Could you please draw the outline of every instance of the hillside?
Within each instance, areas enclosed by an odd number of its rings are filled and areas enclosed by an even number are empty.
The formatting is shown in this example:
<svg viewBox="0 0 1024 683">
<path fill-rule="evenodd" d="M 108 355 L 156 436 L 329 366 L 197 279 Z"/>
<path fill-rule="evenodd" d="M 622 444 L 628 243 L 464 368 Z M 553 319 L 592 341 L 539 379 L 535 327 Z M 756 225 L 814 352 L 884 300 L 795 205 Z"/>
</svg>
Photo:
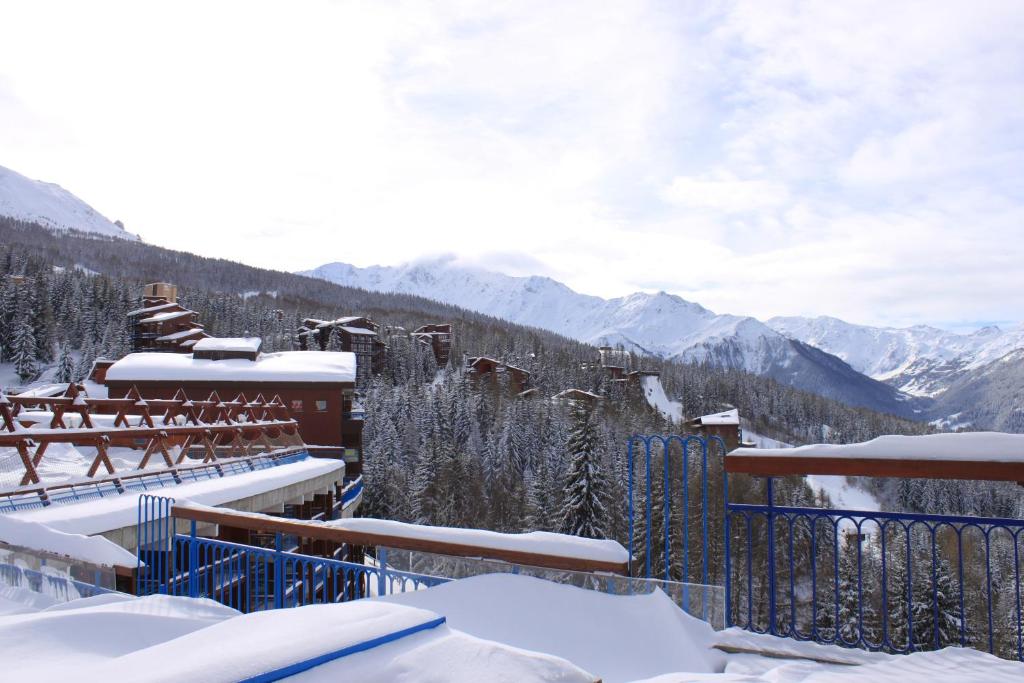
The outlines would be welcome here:
<svg viewBox="0 0 1024 683">
<path fill-rule="evenodd" d="M 121 226 L 111 221 L 74 195 L 58 185 L 28 178 L 12 170 L 0 166 L 0 216 L 36 223 L 53 230 L 73 230 L 105 236 L 126 239 L 138 239 L 135 235 L 130 234 Z"/>
<path fill-rule="evenodd" d="M 49 307 L 36 313 L 37 336 L 50 340 L 49 356 L 55 360 L 55 344 L 65 340 L 76 349 L 91 345 L 93 354 L 125 352 L 124 313 L 134 307 L 139 284 L 150 281 L 172 281 L 179 285 L 187 305 L 198 312 L 211 334 L 223 336 L 247 333 L 262 335 L 270 348 L 291 348 L 293 333 L 303 316 L 328 317 L 349 313 L 366 314 L 384 323 L 411 328 L 429 322 L 452 322 L 456 330 L 452 358 L 459 359 L 463 354 L 500 356 L 531 371 L 535 384 L 551 394 L 569 387 L 604 390 L 601 373 L 583 367 L 597 355 L 594 347 L 550 332 L 520 325 L 409 294 L 385 294 L 336 285 L 321 280 L 163 249 L 138 242 L 97 238 L 72 232 L 55 234 L 31 224 L 0 218 L 0 272 L 51 272 L 54 266 L 64 269 L 39 283 L 40 298 L 49 298 Z M 922 426 L 790 388 L 773 380 L 736 369 L 724 369 L 660 358 L 633 356 L 633 366 L 660 370 L 668 398 L 682 400 L 685 415 L 697 415 L 716 411 L 724 404 L 736 405 L 765 434 L 798 444 L 821 438 L 823 424 L 828 426 L 837 439 L 854 440 L 888 432 L 915 432 Z M 6 330 L 11 330 L 13 307 L 8 307 Z M 626 425 L 624 429 L 639 429 L 639 425 Z"/>
</svg>

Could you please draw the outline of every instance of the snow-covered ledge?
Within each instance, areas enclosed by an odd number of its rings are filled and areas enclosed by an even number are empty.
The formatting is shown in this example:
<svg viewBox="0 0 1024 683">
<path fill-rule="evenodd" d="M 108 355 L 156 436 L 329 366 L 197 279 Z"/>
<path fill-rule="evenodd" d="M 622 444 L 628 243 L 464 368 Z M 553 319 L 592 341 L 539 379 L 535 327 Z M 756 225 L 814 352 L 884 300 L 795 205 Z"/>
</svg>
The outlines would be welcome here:
<svg viewBox="0 0 1024 683">
<path fill-rule="evenodd" d="M 843 445 L 821 444 L 790 448 L 739 448 L 726 455 L 725 471 L 763 476 L 803 475 L 812 474 L 857 476 L 1009 481 L 1024 482 L 1024 435 L 992 432 L 968 432 L 910 436 L 886 435 L 867 442 Z"/>
</svg>

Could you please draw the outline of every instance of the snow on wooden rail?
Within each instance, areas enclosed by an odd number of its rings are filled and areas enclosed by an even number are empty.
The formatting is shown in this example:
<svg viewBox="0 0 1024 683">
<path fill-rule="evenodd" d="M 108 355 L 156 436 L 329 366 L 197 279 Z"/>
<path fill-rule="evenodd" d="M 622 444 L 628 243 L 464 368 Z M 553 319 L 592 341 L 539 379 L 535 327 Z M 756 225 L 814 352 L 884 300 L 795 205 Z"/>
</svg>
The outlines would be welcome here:
<svg viewBox="0 0 1024 683">
<path fill-rule="evenodd" d="M 204 448 L 204 463 L 218 460 L 217 448 L 228 448 L 228 455 L 251 455 L 253 443 L 269 449 L 279 446 L 271 441 L 284 438 L 291 445 L 301 445 L 295 422 L 278 396 L 269 401 L 260 396 L 251 401 L 241 394 L 231 401 L 222 401 L 215 391 L 206 401 L 192 401 L 180 390 L 173 399 L 145 400 L 134 387 L 123 399 L 88 399 L 79 386 L 72 383 L 62 397 L 0 396 L 0 448 L 14 447 L 25 470 L 19 486 L 25 486 L 42 483 L 37 470 L 50 444 L 63 443 L 94 447 L 96 455 L 84 477 L 94 478 L 102 465 L 108 475 L 116 472 L 108 454 L 110 444 L 122 444 L 133 448 L 143 443 L 145 451 L 137 469 L 144 469 L 152 457 L 159 453 L 168 469 L 183 463 L 193 445 Z M 113 411 L 113 427 L 97 426 L 101 411 Z M 65 419 L 75 414 L 74 426 L 69 426 Z M 170 453 L 177 448 L 176 458 Z"/>
<path fill-rule="evenodd" d="M 1024 435 L 989 432 L 970 433 L 950 433 L 914 436 L 886 435 L 867 442 L 843 445 L 822 444 L 782 449 L 740 448 L 729 453 L 725 458 L 726 472 L 766 476 L 805 475 L 809 474 L 884 477 L 953 479 L 1024 482 Z"/>
<path fill-rule="evenodd" d="M 587 539 L 567 535 L 539 532 L 520 534 L 507 534 L 482 530 L 435 527 L 372 519 L 350 519 L 327 522 L 287 520 L 272 516 L 211 507 L 180 500 L 174 504 L 171 514 L 175 518 L 259 532 L 278 532 L 308 539 L 360 546 L 372 546 L 417 551 L 450 556 L 499 560 L 515 564 L 570 571 L 627 573 L 627 550 L 615 541 Z"/>
</svg>

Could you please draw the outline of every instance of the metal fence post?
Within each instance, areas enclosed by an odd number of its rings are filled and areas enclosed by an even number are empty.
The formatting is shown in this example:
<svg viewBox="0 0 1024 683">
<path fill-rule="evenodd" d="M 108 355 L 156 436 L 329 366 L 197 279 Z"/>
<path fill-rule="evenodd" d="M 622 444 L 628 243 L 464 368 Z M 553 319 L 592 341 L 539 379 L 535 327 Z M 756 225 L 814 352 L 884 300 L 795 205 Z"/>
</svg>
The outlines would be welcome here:
<svg viewBox="0 0 1024 683">
<path fill-rule="evenodd" d="M 776 629 L 776 582 L 775 559 L 775 535 L 774 522 L 775 518 L 773 488 L 773 477 L 766 477 L 768 550 L 767 554 L 768 564 L 769 602 L 769 617 L 768 632 L 775 635 Z"/>
<path fill-rule="evenodd" d="M 377 593 L 378 597 L 386 595 L 387 550 L 382 548 L 378 548 L 378 588 Z"/>
<path fill-rule="evenodd" d="M 284 591 L 284 559 L 282 553 L 282 536 L 280 532 L 275 533 L 274 575 L 274 608 L 279 609 L 283 607 Z"/>
<path fill-rule="evenodd" d="M 189 596 L 195 598 L 199 598 L 198 553 L 197 522 L 192 519 L 190 529 L 189 552 Z"/>
<path fill-rule="evenodd" d="M 732 621 L 731 603 L 732 597 L 731 574 L 731 544 L 730 521 L 728 486 L 728 472 L 723 468 L 723 486 L 724 518 L 723 522 L 724 530 L 724 552 L 725 572 L 724 581 L 725 595 L 724 620 L 726 627 L 731 627 L 734 625 Z"/>
</svg>

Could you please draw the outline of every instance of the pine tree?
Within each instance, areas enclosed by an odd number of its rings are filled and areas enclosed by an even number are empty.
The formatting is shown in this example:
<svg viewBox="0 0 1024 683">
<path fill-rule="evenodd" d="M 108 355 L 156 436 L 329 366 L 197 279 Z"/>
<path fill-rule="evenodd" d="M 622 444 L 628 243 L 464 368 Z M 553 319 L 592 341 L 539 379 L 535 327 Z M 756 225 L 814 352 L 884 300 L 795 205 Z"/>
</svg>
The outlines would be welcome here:
<svg viewBox="0 0 1024 683">
<path fill-rule="evenodd" d="M 13 361 L 16 373 L 21 381 L 25 382 L 35 378 L 38 375 L 36 349 L 36 341 L 31 324 L 28 319 L 22 319 L 16 328 L 13 343 Z"/>
<path fill-rule="evenodd" d="M 878 615 L 869 602 L 868 595 L 870 568 L 865 555 L 861 556 L 861 588 L 858 592 L 858 569 L 857 558 L 859 551 L 857 534 L 851 533 L 847 537 L 841 552 L 840 563 L 838 631 L 837 644 L 857 646 L 863 643 L 872 644 L 878 643 L 880 639 Z"/>
<path fill-rule="evenodd" d="M 55 376 L 55 381 L 59 383 L 70 383 L 75 381 L 75 363 L 71 353 L 69 344 L 65 342 L 60 345 L 60 354 L 57 368 Z"/>
<path fill-rule="evenodd" d="M 912 609 L 915 650 L 927 650 L 940 649 L 960 642 L 962 616 L 959 605 L 958 591 L 947 560 L 938 553 L 938 561 L 935 567 L 935 581 L 933 586 L 931 571 L 931 561 L 930 552 L 921 553 L 921 559 L 916 565 L 929 568 L 914 577 L 914 584 Z"/>
<path fill-rule="evenodd" d="M 597 436 L 589 411 L 581 402 L 573 406 L 573 426 L 566 447 L 571 459 L 564 488 L 560 532 L 590 538 L 600 539 L 606 537 L 607 515 L 604 503 L 605 485 L 598 463 L 598 457 L 596 452 Z"/>
</svg>

